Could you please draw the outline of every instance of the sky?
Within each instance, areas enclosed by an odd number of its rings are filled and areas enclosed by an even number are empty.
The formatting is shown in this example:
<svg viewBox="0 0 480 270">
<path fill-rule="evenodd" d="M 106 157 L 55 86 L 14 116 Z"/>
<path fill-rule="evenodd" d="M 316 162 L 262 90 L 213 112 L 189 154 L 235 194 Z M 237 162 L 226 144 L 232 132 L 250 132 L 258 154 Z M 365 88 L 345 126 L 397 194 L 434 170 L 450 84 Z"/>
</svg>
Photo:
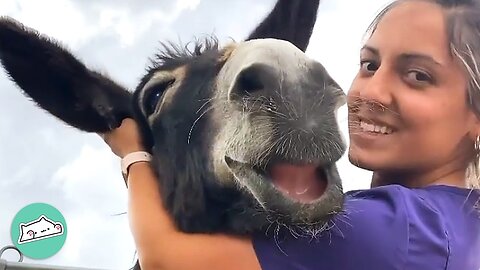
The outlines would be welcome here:
<svg viewBox="0 0 480 270">
<path fill-rule="evenodd" d="M 26 205 L 36 202 L 43 202 L 55 206 L 64 216 L 67 223 L 68 235 L 64 246 L 57 254 L 45 260 L 37 261 L 25 258 L 24 262 L 67 266 L 109 269 L 127 269 L 134 264 L 135 247 L 130 233 L 127 215 L 116 215 L 127 211 L 127 193 L 120 171 L 119 160 L 97 135 L 83 133 L 66 125 L 37 107 L 20 92 L 1 70 L 0 78 L 0 248 L 11 244 L 10 225 L 16 213 Z M 59 41 L 89 67 L 107 73 L 112 78 L 129 89 L 133 89 L 143 74 L 149 58 L 155 53 L 160 41 L 186 42 L 205 35 L 214 34 L 225 43 L 231 39 L 240 40 L 246 36 L 274 5 L 275 0 L 101 0 L 92 1 L 71 0 L 0 0 L 0 16 L 9 16 Z M 377 12 L 391 0 L 354 1 L 350 0 L 323 0 L 319 9 L 318 18 L 307 53 L 309 57 L 321 62 L 346 93 L 358 69 L 358 57 L 364 31 Z M 354 167 L 345 156 L 337 163 L 346 190 L 369 188 L 371 173 Z M 344 105 L 338 114 L 341 130 L 348 143 L 346 109 Z M 15 253 L 6 253 L 4 259 L 13 261 L 17 259 Z"/>
</svg>

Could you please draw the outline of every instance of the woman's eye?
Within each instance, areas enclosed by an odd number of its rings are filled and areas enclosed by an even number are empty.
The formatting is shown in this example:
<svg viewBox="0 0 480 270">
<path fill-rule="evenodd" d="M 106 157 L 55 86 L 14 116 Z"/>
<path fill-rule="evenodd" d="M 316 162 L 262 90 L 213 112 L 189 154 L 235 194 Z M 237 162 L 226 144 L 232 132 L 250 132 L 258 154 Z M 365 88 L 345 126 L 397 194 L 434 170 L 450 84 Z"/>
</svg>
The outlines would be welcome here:
<svg viewBox="0 0 480 270">
<path fill-rule="evenodd" d="M 170 80 L 158 83 L 149 88 L 146 92 L 148 93 L 144 100 L 144 107 L 146 115 L 148 116 L 154 113 L 156 108 L 162 97 L 164 93 L 175 81 L 173 78 L 172 80 Z"/>
<path fill-rule="evenodd" d="M 412 70 L 407 73 L 407 79 L 412 82 L 415 83 L 429 83 L 433 82 L 433 80 L 431 76 L 427 73 L 422 71 L 414 70 Z"/>
<path fill-rule="evenodd" d="M 375 72 L 378 68 L 378 64 L 375 63 L 375 62 L 368 60 L 364 60 L 360 62 L 360 67 L 362 71 L 372 73 L 370 72 Z"/>
</svg>

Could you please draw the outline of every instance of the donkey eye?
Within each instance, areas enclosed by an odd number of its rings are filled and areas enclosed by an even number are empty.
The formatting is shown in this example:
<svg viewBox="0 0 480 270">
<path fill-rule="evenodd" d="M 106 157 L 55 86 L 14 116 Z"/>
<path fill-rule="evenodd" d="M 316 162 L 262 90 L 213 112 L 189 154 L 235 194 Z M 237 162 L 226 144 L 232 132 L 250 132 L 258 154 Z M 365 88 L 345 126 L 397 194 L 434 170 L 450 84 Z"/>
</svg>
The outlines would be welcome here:
<svg viewBox="0 0 480 270">
<path fill-rule="evenodd" d="M 171 79 L 169 80 L 160 82 L 153 85 L 146 90 L 146 95 L 144 99 L 144 106 L 145 112 L 147 116 L 153 114 L 155 111 L 156 107 L 164 93 L 175 81 L 175 79 Z"/>
</svg>

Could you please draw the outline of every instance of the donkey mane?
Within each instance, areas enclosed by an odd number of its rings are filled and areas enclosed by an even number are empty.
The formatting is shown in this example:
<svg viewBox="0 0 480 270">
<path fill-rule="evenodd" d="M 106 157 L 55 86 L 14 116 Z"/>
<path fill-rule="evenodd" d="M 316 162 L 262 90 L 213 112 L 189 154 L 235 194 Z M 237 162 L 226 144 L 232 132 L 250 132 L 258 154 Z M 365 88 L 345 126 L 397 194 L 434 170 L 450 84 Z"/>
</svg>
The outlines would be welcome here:
<svg viewBox="0 0 480 270">
<path fill-rule="evenodd" d="M 170 65 L 175 66 L 181 65 L 189 63 L 191 59 L 202 55 L 207 52 L 212 51 L 216 52 L 220 50 L 220 43 L 215 35 L 210 35 L 200 39 L 196 38 L 192 41 L 190 41 L 184 45 L 175 43 L 171 41 L 160 42 L 160 48 L 153 58 L 149 58 L 150 64 L 147 69 L 148 71 L 155 70 L 159 68 L 168 68 Z"/>
</svg>

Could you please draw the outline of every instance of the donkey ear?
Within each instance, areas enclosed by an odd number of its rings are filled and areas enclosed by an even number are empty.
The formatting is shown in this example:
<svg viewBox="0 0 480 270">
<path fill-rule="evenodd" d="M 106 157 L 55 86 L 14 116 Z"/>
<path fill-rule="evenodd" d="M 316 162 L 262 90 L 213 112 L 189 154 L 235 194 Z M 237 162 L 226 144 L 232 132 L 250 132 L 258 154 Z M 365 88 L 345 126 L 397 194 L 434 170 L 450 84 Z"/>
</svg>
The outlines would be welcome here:
<svg viewBox="0 0 480 270">
<path fill-rule="evenodd" d="M 54 41 L 24 26 L 10 18 L 0 17 L 0 61 L 10 78 L 23 90 L 25 94 L 36 102 L 39 106 L 66 123 L 81 130 L 89 132 L 104 132 L 119 126 L 123 118 L 131 116 L 131 93 L 108 78 L 87 68 L 69 52 Z"/>
<path fill-rule="evenodd" d="M 321 0 L 278 0 L 273 9 L 267 16 L 250 35 L 247 40 L 263 38 L 273 38 L 285 40 L 290 42 L 296 46 L 301 50 L 305 52 L 309 43 L 317 17 L 318 8 Z"/>
</svg>

